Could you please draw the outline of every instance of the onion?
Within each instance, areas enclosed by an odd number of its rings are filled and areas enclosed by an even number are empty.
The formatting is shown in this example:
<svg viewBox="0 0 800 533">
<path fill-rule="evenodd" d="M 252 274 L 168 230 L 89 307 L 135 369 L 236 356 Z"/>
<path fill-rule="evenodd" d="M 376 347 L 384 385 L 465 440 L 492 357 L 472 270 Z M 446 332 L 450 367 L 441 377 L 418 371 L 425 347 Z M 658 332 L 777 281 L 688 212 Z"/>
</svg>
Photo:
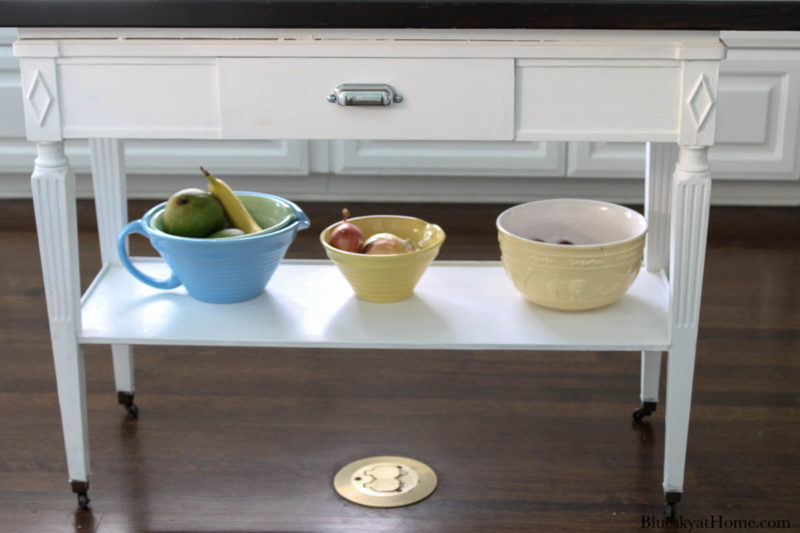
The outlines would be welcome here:
<svg viewBox="0 0 800 533">
<path fill-rule="evenodd" d="M 379 233 L 371 236 L 364 244 L 363 251 L 366 254 L 381 255 L 389 255 L 406 253 L 414 251 L 414 244 L 410 241 L 399 237 L 390 233 Z"/>
<path fill-rule="evenodd" d="M 342 211 L 343 219 L 333 230 L 329 239 L 329 244 L 334 247 L 344 251 L 357 253 L 361 251 L 364 244 L 364 237 L 363 233 L 359 227 L 346 221 L 350 215 L 349 210 L 345 207 Z"/>
</svg>

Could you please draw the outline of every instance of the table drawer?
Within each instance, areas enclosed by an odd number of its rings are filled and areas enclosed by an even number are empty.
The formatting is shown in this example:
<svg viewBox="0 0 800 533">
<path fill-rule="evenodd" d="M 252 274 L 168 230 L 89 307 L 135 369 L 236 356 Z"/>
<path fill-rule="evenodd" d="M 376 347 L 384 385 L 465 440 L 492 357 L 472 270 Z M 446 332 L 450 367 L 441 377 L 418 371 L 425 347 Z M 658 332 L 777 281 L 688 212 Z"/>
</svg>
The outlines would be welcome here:
<svg viewBox="0 0 800 533">
<path fill-rule="evenodd" d="M 219 63 L 221 134 L 227 138 L 279 138 L 475 140 L 511 140 L 514 134 L 514 60 L 508 59 L 311 58 L 220 58 Z M 344 106 L 329 101 L 328 96 L 341 84 L 388 84 L 402 97 L 402 101 L 388 105 Z"/>
</svg>

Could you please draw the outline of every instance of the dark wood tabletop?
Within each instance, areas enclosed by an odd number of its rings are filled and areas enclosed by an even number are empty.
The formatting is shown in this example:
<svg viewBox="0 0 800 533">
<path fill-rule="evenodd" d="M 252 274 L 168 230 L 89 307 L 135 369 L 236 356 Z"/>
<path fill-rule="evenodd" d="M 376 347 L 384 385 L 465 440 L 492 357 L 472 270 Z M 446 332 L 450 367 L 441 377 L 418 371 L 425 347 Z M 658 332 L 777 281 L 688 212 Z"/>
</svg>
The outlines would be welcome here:
<svg viewBox="0 0 800 533">
<path fill-rule="evenodd" d="M 391 0 L 341 1 L 337 0 L 0 0 L 0 25 L 14 27 L 129 27 L 262 28 L 429 28 L 569 29 L 793 30 L 800 30 L 800 0 L 714 0 L 710 1 L 670 0 L 643 1 L 638 0 Z"/>
</svg>

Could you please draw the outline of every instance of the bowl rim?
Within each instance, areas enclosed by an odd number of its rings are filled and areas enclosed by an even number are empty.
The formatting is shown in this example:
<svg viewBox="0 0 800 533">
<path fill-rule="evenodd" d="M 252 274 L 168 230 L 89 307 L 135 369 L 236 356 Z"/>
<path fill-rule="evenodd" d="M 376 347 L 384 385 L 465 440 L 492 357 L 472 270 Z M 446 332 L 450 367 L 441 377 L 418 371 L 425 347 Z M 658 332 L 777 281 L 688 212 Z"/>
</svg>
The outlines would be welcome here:
<svg viewBox="0 0 800 533">
<path fill-rule="evenodd" d="M 348 221 L 360 220 L 378 218 L 407 219 L 423 222 L 436 228 L 441 235 L 441 239 L 430 245 L 410 252 L 399 254 L 366 254 L 359 252 L 349 252 L 332 246 L 324 238 L 325 234 L 333 230 L 333 228 L 342 222 L 341 220 L 329 225 L 322 230 L 319 235 L 319 239 L 324 248 L 329 251 L 347 256 L 360 257 L 370 257 L 370 260 L 381 261 L 395 260 L 399 257 L 405 258 L 427 252 L 440 246 L 445 242 L 446 234 L 439 225 L 417 217 L 402 215 L 377 214 L 375 215 L 367 215 L 356 217 L 348 217 Z"/>
<path fill-rule="evenodd" d="M 140 219 L 147 232 L 157 237 L 182 242 L 188 242 L 211 246 L 215 245 L 228 244 L 234 242 L 242 242 L 260 238 L 269 235 L 277 235 L 289 230 L 300 222 L 290 205 L 281 197 L 266 193 L 247 191 L 233 191 L 238 196 L 247 196 L 276 199 L 290 209 L 291 213 L 271 227 L 278 227 L 273 231 L 265 231 L 271 228 L 265 228 L 258 232 L 229 238 L 185 237 L 171 234 L 154 227 L 149 223 L 166 207 L 167 201 L 162 202 L 150 208 Z M 286 223 L 288 218 L 290 222 Z"/>
<path fill-rule="evenodd" d="M 650 228 L 647 219 L 639 212 L 626 206 L 607 201 L 583 198 L 549 198 L 526 202 L 514 205 L 505 209 L 496 217 L 495 224 L 498 231 L 508 236 L 534 245 L 548 248 L 561 250 L 568 249 L 581 249 L 585 250 L 598 247 L 605 247 L 633 242 L 644 237 Z M 527 205 L 549 203 L 554 203 L 557 202 L 571 202 L 613 207 L 633 214 L 635 218 L 639 219 L 643 225 L 643 229 L 631 237 L 614 241 L 607 241 L 588 244 L 564 244 L 544 242 L 526 238 L 516 234 L 503 227 L 500 222 L 502 217 L 509 212 Z"/>
</svg>

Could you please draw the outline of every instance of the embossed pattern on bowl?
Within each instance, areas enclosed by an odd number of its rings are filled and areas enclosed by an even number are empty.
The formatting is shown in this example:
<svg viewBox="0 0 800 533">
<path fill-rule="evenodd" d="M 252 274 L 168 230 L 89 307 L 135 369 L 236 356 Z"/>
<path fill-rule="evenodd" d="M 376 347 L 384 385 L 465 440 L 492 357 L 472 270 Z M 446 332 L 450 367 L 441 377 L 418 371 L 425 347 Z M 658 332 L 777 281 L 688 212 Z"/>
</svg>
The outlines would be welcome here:
<svg viewBox="0 0 800 533">
<path fill-rule="evenodd" d="M 516 288 L 530 301 L 551 308 L 573 311 L 593 309 L 612 304 L 620 298 L 635 280 L 641 267 L 647 224 L 640 214 L 626 207 L 599 201 L 576 199 L 559 199 L 531 202 L 511 207 L 497 218 L 498 237 L 504 269 Z M 570 245 L 556 243 L 565 240 L 575 243 Z"/>
</svg>

